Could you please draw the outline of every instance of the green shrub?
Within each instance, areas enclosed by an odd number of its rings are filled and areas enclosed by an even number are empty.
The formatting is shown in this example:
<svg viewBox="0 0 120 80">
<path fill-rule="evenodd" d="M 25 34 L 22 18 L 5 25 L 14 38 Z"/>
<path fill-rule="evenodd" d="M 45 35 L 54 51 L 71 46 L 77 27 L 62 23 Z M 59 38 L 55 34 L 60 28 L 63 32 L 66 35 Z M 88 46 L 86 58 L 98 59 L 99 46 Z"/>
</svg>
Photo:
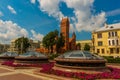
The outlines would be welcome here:
<svg viewBox="0 0 120 80">
<path fill-rule="evenodd" d="M 108 57 L 104 56 L 105 59 L 107 59 L 107 62 L 110 63 L 120 63 L 120 58 L 114 58 L 111 56 L 106 56 Z"/>
<path fill-rule="evenodd" d="M 50 60 L 52 60 L 57 57 L 59 56 L 58 52 L 57 54 L 51 54 L 49 57 Z"/>
</svg>

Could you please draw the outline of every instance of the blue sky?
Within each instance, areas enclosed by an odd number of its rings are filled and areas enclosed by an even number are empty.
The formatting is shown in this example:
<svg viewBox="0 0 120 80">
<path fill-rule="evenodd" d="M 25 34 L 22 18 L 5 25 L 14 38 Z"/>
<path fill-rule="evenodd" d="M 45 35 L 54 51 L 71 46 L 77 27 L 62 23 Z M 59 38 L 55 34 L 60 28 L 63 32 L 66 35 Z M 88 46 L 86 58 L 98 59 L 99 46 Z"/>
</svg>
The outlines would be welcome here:
<svg viewBox="0 0 120 80">
<path fill-rule="evenodd" d="M 91 31 L 101 27 L 105 22 L 109 24 L 119 23 L 120 21 L 120 4 L 119 6 L 120 0 L 77 0 L 0 0 L 0 43 L 9 43 L 11 39 L 14 39 L 23 36 L 25 36 L 35 40 L 42 40 L 42 39 L 47 33 L 56 29 L 60 30 L 60 22 L 63 16 L 64 17 L 69 17 L 70 23 L 70 34 L 72 34 L 72 32 L 75 32 L 77 37 L 77 40 L 80 40 L 91 39 Z"/>
</svg>

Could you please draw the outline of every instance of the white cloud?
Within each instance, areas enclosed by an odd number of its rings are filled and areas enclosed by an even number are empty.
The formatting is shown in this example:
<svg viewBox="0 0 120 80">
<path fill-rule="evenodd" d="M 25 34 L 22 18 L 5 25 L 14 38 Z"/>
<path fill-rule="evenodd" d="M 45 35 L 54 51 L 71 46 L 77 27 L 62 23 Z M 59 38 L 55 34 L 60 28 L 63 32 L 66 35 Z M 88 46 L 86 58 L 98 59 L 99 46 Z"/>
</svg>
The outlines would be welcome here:
<svg viewBox="0 0 120 80">
<path fill-rule="evenodd" d="M 95 16 L 91 16 L 91 18 L 84 21 L 80 20 L 79 21 L 75 23 L 76 27 L 76 30 L 79 32 L 83 30 L 86 31 L 92 31 L 96 29 L 101 27 L 103 24 L 103 22 L 104 24 L 106 20 L 105 17 L 105 13 L 103 12 Z"/>
<path fill-rule="evenodd" d="M 29 34 L 28 31 L 24 28 L 21 27 L 15 23 L 14 23 L 11 21 L 6 21 L 0 20 L 0 43 L 11 43 L 9 42 L 13 39 L 17 39 L 16 38 L 24 36 L 24 37 L 28 37 L 29 38 L 30 34 L 29 36 L 30 32 Z M 31 30 L 32 35 L 31 38 L 35 40 L 40 40 L 41 41 L 44 36 L 42 34 L 38 33 L 37 33 L 33 30 Z"/>
<path fill-rule="evenodd" d="M 0 10 L 0 17 L 4 15 L 3 14 Z"/>
<path fill-rule="evenodd" d="M 9 5 L 6 7 L 12 12 L 10 13 L 16 14 L 16 12 L 14 8 Z"/>
<path fill-rule="evenodd" d="M 70 24 L 70 33 L 71 33 L 75 32 L 75 28 L 73 24 Z"/>
<path fill-rule="evenodd" d="M 70 19 L 72 21 L 72 25 L 70 29 L 74 29 L 74 30 L 70 30 L 70 31 L 74 31 L 75 30 L 78 31 L 79 32 L 83 30 L 86 31 L 91 31 L 95 29 L 100 27 L 106 20 L 105 15 L 106 17 L 105 12 L 102 12 L 98 14 L 94 15 L 93 16 L 93 12 L 92 14 L 94 0 L 38 0 L 40 5 L 40 9 L 44 12 L 45 12 L 50 16 L 52 16 L 58 19 L 59 16 L 59 19 L 63 17 L 65 15 L 61 13 L 63 12 L 61 10 L 60 12 L 59 4 L 61 1 L 65 3 L 66 4 L 68 8 L 72 8 L 73 10 L 73 12 L 75 16 L 71 16 Z"/>
<path fill-rule="evenodd" d="M 33 4 L 35 4 L 36 0 L 31 0 L 29 1 Z"/>
<path fill-rule="evenodd" d="M 32 35 L 32 39 L 42 41 L 42 40 L 44 36 L 42 34 L 38 33 L 38 34 L 33 30 L 31 30 Z"/>
<path fill-rule="evenodd" d="M 38 0 L 38 1 L 40 5 L 41 6 L 39 6 L 42 11 L 45 12 L 50 16 L 52 16 L 58 19 L 59 20 L 64 16 L 60 10 L 59 8 L 59 4 L 60 0 Z"/>
<path fill-rule="evenodd" d="M 72 24 L 74 24 L 76 28 L 76 32 L 77 31 L 79 32 L 83 30 L 86 31 L 91 31 L 101 26 L 102 26 L 102 24 L 106 21 L 105 14 L 104 12 L 101 13 L 97 15 L 93 15 L 91 11 L 93 8 L 93 4 L 94 0 L 63 0 L 67 5 L 68 8 L 73 8 L 74 9 L 74 13 L 75 15 L 74 20 L 72 17 L 72 19 L 74 23 Z"/>
<path fill-rule="evenodd" d="M 106 13 L 107 16 L 111 16 L 120 15 L 120 9 L 117 9 L 107 12 Z"/>
<path fill-rule="evenodd" d="M 22 28 L 15 23 L 14 23 L 11 21 L 6 21 L 0 20 L 0 43 L 7 43 L 11 42 L 9 41 L 18 37 L 24 36 L 27 37 L 28 35 L 28 31 L 27 33 L 26 29 Z"/>
</svg>

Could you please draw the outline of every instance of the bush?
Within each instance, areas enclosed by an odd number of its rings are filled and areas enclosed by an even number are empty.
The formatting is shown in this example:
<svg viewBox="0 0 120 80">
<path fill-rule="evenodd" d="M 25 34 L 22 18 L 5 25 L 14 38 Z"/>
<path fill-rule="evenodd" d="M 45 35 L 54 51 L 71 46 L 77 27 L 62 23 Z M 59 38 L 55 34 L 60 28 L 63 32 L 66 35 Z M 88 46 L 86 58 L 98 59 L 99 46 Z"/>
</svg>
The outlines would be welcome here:
<svg viewBox="0 0 120 80">
<path fill-rule="evenodd" d="M 120 58 L 114 58 L 111 56 L 107 56 L 109 57 L 104 56 L 105 59 L 107 59 L 108 63 L 120 63 Z"/>
<path fill-rule="evenodd" d="M 50 60 L 52 60 L 60 55 L 58 54 L 51 54 L 49 57 Z"/>
</svg>

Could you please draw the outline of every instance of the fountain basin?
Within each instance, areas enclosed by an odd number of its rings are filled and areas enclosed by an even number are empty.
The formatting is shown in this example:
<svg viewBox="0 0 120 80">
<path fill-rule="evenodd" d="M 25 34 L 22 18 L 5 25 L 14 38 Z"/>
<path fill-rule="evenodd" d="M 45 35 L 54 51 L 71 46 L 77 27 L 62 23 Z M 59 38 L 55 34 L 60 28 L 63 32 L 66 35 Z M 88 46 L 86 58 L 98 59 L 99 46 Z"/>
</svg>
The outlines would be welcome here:
<svg viewBox="0 0 120 80">
<path fill-rule="evenodd" d="M 96 69 L 94 70 L 99 69 L 106 69 L 106 63 L 107 61 L 103 58 L 97 55 L 95 55 L 87 51 L 81 51 L 77 50 L 79 51 L 66 52 L 66 53 L 61 55 L 54 59 L 56 61 L 55 66 L 58 67 L 64 68 L 75 69 L 82 69 L 87 70 L 92 69 L 90 70 Z"/>
<path fill-rule="evenodd" d="M 48 56 L 47 58 L 44 54 L 35 52 L 28 52 L 26 53 L 25 53 L 16 57 L 15 58 L 15 63 L 26 64 L 37 64 L 45 62 L 48 62 Z"/>
</svg>

